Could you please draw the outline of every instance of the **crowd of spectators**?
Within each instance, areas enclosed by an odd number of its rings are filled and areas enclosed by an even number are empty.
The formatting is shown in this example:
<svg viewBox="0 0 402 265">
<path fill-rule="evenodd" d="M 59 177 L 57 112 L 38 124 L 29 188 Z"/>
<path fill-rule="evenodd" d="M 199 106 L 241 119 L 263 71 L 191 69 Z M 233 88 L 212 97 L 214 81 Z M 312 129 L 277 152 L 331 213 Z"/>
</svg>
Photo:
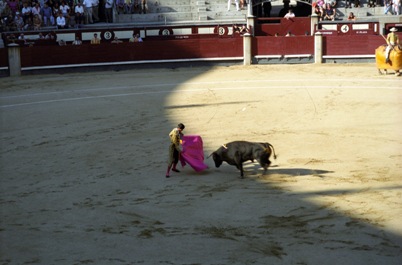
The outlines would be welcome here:
<svg viewBox="0 0 402 265">
<path fill-rule="evenodd" d="M 327 3 L 323 0 L 319 0 L 315 2 L 313 2 L 312 7 L 314 8 L 314 12 L 318 17 L 320 22 L 321 21 L 325 20 L 330 21 L 334 21 L 336 17 L 336 11 L 337 3 L 336 1 L 328 2 Z"/>
<path fill-rule="evenodd" d="M 42 27 L 55 26 L 59 28 L 67 28 L 74 26 L 78 27 L 84 23 L 91 23 L 99 21 L 98 13 L 99 11 L 99 0 L 0 0 L 0 5 L 1 25 L 3 30 L 8 31 L 37 30 L 41 29 Z M 70 20 L 73 16 L 75 18 L 75 22 Z M 91 17 L 89 22 L 89 13 Z"/>
<path fill-rule="evenodd" d="M 113 7 L 119 12 L 121 6 L 124 13 L 146 13 L 148 9 L 146 0 L 0 0 L 0 26 L 3 31 L 39 30 L 43 27 L 53 26 L 61 29 L 74 27 L 78 28 L 85 24 L 92 24 L 100 21 L 100 17 L 104 17 L 106 23 L 113 23 Z"/>
</svg>

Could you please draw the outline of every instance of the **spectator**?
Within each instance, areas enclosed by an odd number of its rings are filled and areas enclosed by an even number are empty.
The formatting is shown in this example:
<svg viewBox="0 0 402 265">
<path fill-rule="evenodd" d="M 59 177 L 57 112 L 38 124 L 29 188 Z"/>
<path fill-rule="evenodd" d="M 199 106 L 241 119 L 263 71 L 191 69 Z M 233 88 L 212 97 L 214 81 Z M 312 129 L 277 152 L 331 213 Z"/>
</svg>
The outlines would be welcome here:
<svg viewBox="0 0 402 265">
<path fill-rule="evenodd" d="M 38 15 L 42 21 L 42 15 L 41 8 L 38 2 L 36 4 L 35 2 L 35 6 L 32 9 L 32 16 L 35 17 L 33 16 Z"/>
<path fill-rule="evenodd" d="M 17 10 L 16 15 L 14 19 L 15 24 L 18 31 L 23 31 L 25 26 L 25 24 L 22 17 L 21 18 L 20 11 L 19 13 Z"/>
<path fill-rule="evenodd" d="M 20 33 L 19 38 L 18 36 L 18 40 L 24 40 L 25 42 L 26 39 L 23 33 Z"/>
<path fill-rule="evenodd" d="M 399 16 L 401 12 L 400 10 L 401 8 L 401 0 L 393 0 L 393 14 Z"/>
<path fill-rule="evenodd" d="M 20 6 L 18 0 L 10 0 L 8 1 L 7 2 L 7 3 L 9 7 L 10 8 L 13 15 L 15 15 L 18 11 L 19 13 Z"/>
<path fill-rule="evenodd" d="M 99 20 L 99 0 L 92 0 L 92 8 L 93 22 L 99 22 L 100 18 Z"/>
<path fill-rule="evenodd" d="M 116 0 L 116 9 L 118 14 L 123 14 L 125 10 L 125 0 Z"/>
<path fill-rule="evenodd" d="M 105 7 L 105 15 L 106 23 L 113 23 L 113 0 L 106 0 Z"/>
<path fill-rule="evenodd" d="M 240 5 L 239 3 L 240 7 L 240 10 L 243 10 L 245 5 L 245 0 L 240 0 Z"/>
<path fill-rule="evenodd" d="M 130 43 L 139 42 L 143 42 L 142 38 L 138 35 L 140 34 L 133 34 L 131 38 L 129 40 Z"/>
<path fill-rule="evenodd" d="M 134 1 L 136 0 L 124 0 L 124 13 L 129 14 L 131 14 L 134 8 L 133 9 L 134 5 Z"/>
<path fill-rule="evenodd" d="M 59 14 L 56 20 L 57 28 L 60 29 L 66 29 L 67 27 L 65 18 L 62 13 L 63 12 L 59 12 Z"/>
<path fill-rule="evenodd" d="M 54 39 L 54 35 L 50 33 L 48 33 L 45 35 L 45 39 L 49 40 L 53 40 Z"/>
<path fill-rule="evenodd" d="M 292 9 L 290 9 L 289 8 L 288 13 L 283 17 L 289 20 L 290 19 L 295 17 L 295 14 L 294 14 Z"/>
<path fill-rule="evenodd" d="M 35 14 L 33 18 L 33 24 L 34 30 L 39 30 L 41 29 L 42 21 L 39 15 L 37 14 Z"/>
<path fill-rule="evenodd" d="M 367 6 L 371 8 L 377 7 L 376 6 L 376 1 L 374 0 L 369 0 L 368 3 L 368 5 Z"/>
<path fill-rule="evenodd" d="M 92 15 L 93 17 L 92 10 L 92 0 L 83 0 L 84 11 L 85 15 L 85 24 L 93 24 L 93 20 Z"/>
<path fill-rule="evenodd" d="M 290 37 L 295 35 L 290 32 L 292 31 L 288 31 L 286 35 L 284 36 L 286 37 Z"/>
<path fill-rule="evenodd" d="M 328 3 L 327 2 L 325 12 L 325 16 L 324 18 L 325 20 L 334 21 L 335 19 L 336 12 L 334 8 Z"/>
<path fill-rule="evenodd" d="M 270 1 L 266 2 L 265 1 L 262 5 L 264 13 L 264 17 L 270 17 L 270 14 L 272 9 L 272 5 Z"/>
<path fill-rule="evenodd" d="M 94 37 L 92 38 L 90 42 L 92 44 L 96 44 L 94 45 L 99 44 L 100 44 L 100 37 L 99 39 L 97 33 L 94 33 Z"/>
<path fill-rule="evenodd" d="M 353 12 L 350 12 L 347 19 L 349 21 L 355 21 L 356 19 L 356 17 Z"/>
<path fill-rule="evenodd" d="M 325 13 L 323 7 L 316 5 L 315 5 L 314 9 L 314 13 L 318 16 L 320 22 L 321 21 L 324 19 Z"/>
<path fill-rule="evenodd" d="M 112 42 L 110 43 L 117 44 L 121 43 L 124 42 L 119 39 L 117 38 L 119 37 L 115 36 L 114 40 L 110 41 Z"/>
<path fill-rule="evenodd" d="M 392 15 L 392 0 L 384 0 L 384 14 L 387 14 L 389 11 Z"/>
<path fill-rule="evenodd" d="M 52 9 L 48 4 L 48 2 L 46 2 L 41 10 L 41 14 L 43 19 L 44 26 L 54 25 L 55 23 L 54 17 L 53 14 Z"/>
<path fill-rule="evenodd" d="M 0 0 L 0 14 L 2 18 L 7 17 L 8 17 L 8 15 L 12 14 L 11 10 L 6 1 L 7 0 Z"/>
<path fill-rule="evenodd" d="M 58 42 L 59 46 L 66 46 L 66 42 L 62 39 L 59 41 Z"/>
<path fill-rule="evenodd" d="M 325 1 L 323 0 L 317 0 L 316 4 L 321 7 L 325 8 Z"/>
<path fill-rule="evenodd" d="M 84 8 L 80 2 L 79 1 L 77 5 L 76 5 L 74 10 L 75 14 L 75 19 L 76 27 L 80 27 L 82 25 L 85 18 Z"/>
<path fill-rule="evenodd" d="M 237 33 L 242 34 L 249 33 L 249 30 L 246 25 L 243 25 L 240 27 L 236 25 L 234 25 L 233 28 L 234 32 Z"/>
<path fill-rule="evenodd" d="M 148 7 L 147 4 L 147 0 L 141 0 L 140 13 L 146 14 L 147 12 Z"/>
<path fill-rule="evenodd" d="M 55 19 L 56 20 L 59 15 L 60 10 L 60 6 L 58 2 L 55 2 L 52 8 L 53 16 Z"/>
<path fill-rule="evenodd" d="M 5 30 L 8 31 L 17 31 L 17 26 L 15 20 L 15 19 L 11 13 L 10 11 L 10 14 L 5 19 L 6 23 L 5 21 Z"/>
<path fill-rule="evenodd" d="M 66 27 L 68 27 L 70 19 L 70 11 L 71 11 L 69 6 L 64 0 L 61 4 L 60 9 L 59 7 L 60 11 L 65 19 L 66 25 Z"/>
<path fill-rule="evenodd" d="M 360 0 L 354 0 L 354 8 L 356 8 L 361 7 L 360 2 Z"/>
<path fill-rule="evenodd" d="M 7 4 L 5 0 L 0 0 L 0 14 L 2 14 L 4 9 L 6 8 Z"/>
<path fill-rule="evenodd" d="M 239 0 L 234 0 L 235 2 L 237 12 L 238 11 L 240 11 L 239 2 Z M 228 0 L 228 11 L 230 11 L 231 4 L 232 0 Z"/>
<path fill-rule="evenodd" d="M 73 40 L 72 45 L 81 45 L 82 43 L 82 42 L 79 37 L 76 37 L 74 41 Z"/>
<path fill-rule="evenodd" d="M 29 23 L 28 22 L 28 20 L 31 20 L 32 16 L 32 9 L 28 4 L 26 1 L 23 5 L 23 8 L 21 10 L 22 17 L 25 24 Z"/>
</svg>

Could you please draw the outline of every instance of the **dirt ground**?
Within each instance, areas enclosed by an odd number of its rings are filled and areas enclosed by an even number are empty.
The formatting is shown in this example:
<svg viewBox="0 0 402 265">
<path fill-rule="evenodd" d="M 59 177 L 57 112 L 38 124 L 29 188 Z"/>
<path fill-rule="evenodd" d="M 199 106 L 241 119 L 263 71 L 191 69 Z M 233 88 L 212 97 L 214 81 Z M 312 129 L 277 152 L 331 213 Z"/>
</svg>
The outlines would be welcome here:
<svg viewBox="0 0 402 265">
<path fill-rule="evenodd" d="M 211 264 L 400 264 L 402 257 L 402 79 L 393 75 L 379 76 L 374 64 L 344 64 L 310 65 L 280 65 L 200 67 L 114 71 L 73 74 L 38 75 L 0 79 L 1 140 L 0 219 L 0 264 Z M 199 174 L 187 166 L 165 178 L 169 131 L 181 122 L 186 125 L 185 134 L 201 135 L 204 142 L 205 157 L 225 143 L 235 140 L 270 142 L 279 156 L 264 175 L 257 163 L 245 162 L 246 178 L 240 179 L 237 168 L 225 164 L 216 169 L 211 158 L 205 160 L 209 168 Z"/>
</svg>

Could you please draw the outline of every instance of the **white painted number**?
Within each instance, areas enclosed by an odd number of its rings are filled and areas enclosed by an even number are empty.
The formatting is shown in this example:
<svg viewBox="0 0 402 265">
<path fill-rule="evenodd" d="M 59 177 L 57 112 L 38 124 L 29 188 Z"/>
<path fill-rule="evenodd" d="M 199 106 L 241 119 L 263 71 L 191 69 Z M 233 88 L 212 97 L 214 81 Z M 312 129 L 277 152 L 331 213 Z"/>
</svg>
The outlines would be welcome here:
<svg viewBox="0 0 402 265">
<path fill-rule="evenodd" d="M 218 34 L 220 35 L 224 35 L 225 33 L 225 28 L 223 27 L 219 27 L 218 30 Z"/>
<path fill-rule="evenodd" d="M 108 31 L 107 30 L 104 34 L 104 39 L 108 40 L 112 39 L 112 33 Z"/>
<path fill-rule="evenodd" d="M 347 33 L 349 30 L 349 26 L 348 25 L 344 25 L 341 27 L 341 31 L 344 33 Z"/>
</svg>

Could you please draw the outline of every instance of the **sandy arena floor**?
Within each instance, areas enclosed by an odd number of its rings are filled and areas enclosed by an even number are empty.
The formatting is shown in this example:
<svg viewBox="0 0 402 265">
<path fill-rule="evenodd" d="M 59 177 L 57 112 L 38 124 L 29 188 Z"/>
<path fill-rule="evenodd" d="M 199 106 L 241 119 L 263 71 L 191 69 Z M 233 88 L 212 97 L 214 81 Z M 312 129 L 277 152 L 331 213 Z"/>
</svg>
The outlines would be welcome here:
<svg viewBox="0 0 402 265">
<path fill-rule="evenodd" d="M 379 76 L 374 64 L 340 65 L 311 65 L 274 65 L 134 70 L 77 74 L 24 76 L 20 78 L 2 78 L 0 85 L 1 145 L 0 214 L 0 264 L 106 264 L 197 264 L 204 265 L 231 264 L 318 264 L 399 264 L 402 259 L 402 97 L 402 79 L 393 75 Z M 257 164 L 246 163 L 246 179 L 240 179 L 238 169 L 226 164 L 216 169 L 211 158 L 206 161 L 210 168 L 199 174 L 187 166 L 167 180 L 165 176 L 169 132 L 179 121 L 186 125 L 185 134 L 197 134 L 203 136 L 205 157 L 226 142 L 237 140 L 271 142 L 279 156 L 265 176 Z"/>
</svg>

